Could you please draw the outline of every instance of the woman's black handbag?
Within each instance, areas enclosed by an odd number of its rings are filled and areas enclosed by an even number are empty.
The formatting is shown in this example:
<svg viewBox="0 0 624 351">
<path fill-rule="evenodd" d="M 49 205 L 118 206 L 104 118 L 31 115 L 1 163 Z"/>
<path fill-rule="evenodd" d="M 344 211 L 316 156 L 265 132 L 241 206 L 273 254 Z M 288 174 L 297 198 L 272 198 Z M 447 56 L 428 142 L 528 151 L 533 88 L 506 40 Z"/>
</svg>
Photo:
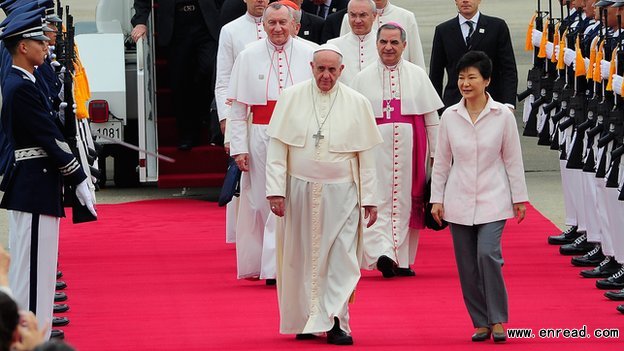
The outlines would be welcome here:
<svg viewBox="0 0 624 351">
<path fill-rule="evenodd" d="M 233 158 L 230 157 L 228 163 L 228 167 L 218 201 L 218 205 L 221 207 L 227 205 L 231 201 L 234 196 L 239 196 L 240 192 L 240 184 L 241 172 Z"/>
<path fill-rule="evenodd" d="M 439 231 L 444 229 L 448 226 L 448 222 L 442 219 L 442 225 L 440 225 L 435 221 L 431 212 L 432 208 L 432 204 L 430 203 L 431 189 L 431 181 L 430 177 L 426 184 L 425 189 L 424 198 L 425 206 L 425 225 L 426 227 L 435 231 Z"/>
</svg>

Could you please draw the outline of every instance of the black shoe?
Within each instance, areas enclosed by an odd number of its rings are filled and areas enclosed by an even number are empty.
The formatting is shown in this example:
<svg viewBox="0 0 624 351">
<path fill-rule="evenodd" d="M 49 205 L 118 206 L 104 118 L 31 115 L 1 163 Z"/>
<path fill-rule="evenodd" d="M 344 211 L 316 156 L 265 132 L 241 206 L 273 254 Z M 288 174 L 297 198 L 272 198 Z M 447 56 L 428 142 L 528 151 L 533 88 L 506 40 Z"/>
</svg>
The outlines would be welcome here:
<svg viewBox="0 0 624 351">
<path fill-rule="evenodd" d="M 55 302 L 62 302 L 67 300 L 67 295 L 63 292 L 55 292 L 54 301 Z"/>
<path fill-rule="evenodd" d="M 608 256 L 595 268 L 590 270 L 584 270 L 580 272 L 580 275 L 586 278 L 607 278 L 618 272 L 621 267 L 612 257 Z"/>
<path fill-rule="evenodd" d="M 415 272 L 410 268 L 409 267 L 407 268 L 397 268 L 395 269 L 395 273 L 397 276 L 401 276 L 406 277 L 415 276 Z"/>
<path fill-rule="evenodd" d="M 624 288 L 624 267 L 623 267 L 610 277 L 606 279 L 596 281 L 596 287 L 600 289 L 605 289 L 609 290 L 622 289 Z"/>
<path fill-rule="evenodd" d="M 66 288 L 67 286 L 67 284 L 63 281 L 57 281 L 56 284 L 56 290 L 62 290 Z"/>
<path fill-rule="evenodd" d="M 382 274 L 384 278 L 391 278 L 395 276 L 395 272 L 394 270 L 395 264 L 393 260 L 388 257 L 384 255 L 380 256 L 377 262 L 377 268 Z"/>
<path fill-rule="evenodd" d="M 487 328 L 487 331 L 485 332 L 478 332 L 478 331 L 473 334 L 471 338 L 473 342 L 481 342 L 489 339 L 491 335 L 491 329 Z"/>
<path fill-rule="evenodd" d="M 605 258 L 604 254 L 603 254 L 601 249 L 601 245 L 596 245 L 595 249 L 582 256 L 576 257 L 571 258 L 571 264 L 578 267 L 595 267 L 599 265 Z"/>
<path fill-rule="evenodd" d="M 66 304 L 54 304 L 53 311 L 53 313 L 63 313 L 68 311 L 69 310 L 69 306 Z"/>
<path fill-rule="evenodd" d="M 565 255 L 583 255 L 588 252 L 594 249 L 595 244 L 588 242 L 586 233 L 584 233 L 576 239 L 572 244 L 563 245 L 559 248 L 560 254 Z"/>
<path fill-rule="evenodd" d="M 335 323 L 332 329 L 327 332 L 327 340 L 328 344 L 341 345 L 353 345 L 353 338 L 340 328 L 340 324 L 338 318 L 334 316 Z"/>
<path fill-rule="evenodd" d="M 193 147 L 193 143 L 184 141 L 182 143 L 181 141 L 179 145 L 178 143 L 178 150 L 183 151 L 188 151 L 192 149 Z"/>
<path fill-rule="evenodd" d="M 52 329 L 50 338 L 53 339 L 63 340 L 65 338 L 64 331 L 59 329 Z"/>
<path fill-rule="evenodd" d="M 63 275 L 62 271 L 57 271 L 56 274 L 56 279 L 59 279 L 63 277 Z"/>
<path fill-rule="evenodd" d="M 58 317 L 54 316 L 52 321 L 52 325 L 53 327 L 64 326 L 69 324 L 69 319 L 66 317 Z"/>
<path fill-rule="evenodd" d="M 624 289 L 617 291 L 611 291 L 605 292 L 605 294 L 604 295 L 611 300 L 618 301 L 620 301 L 624 300 Z"/>
<path fill-rule="evenodd" d="M 296 340 L 309 340 L 317 338 L 318 337 L 314 334 L 310 334 L 306 333 L 307 334 L 296 334 Z"/>
<path fill-rule="evenodd" d="M 618 305 L 616 308 L 620 313 L 624 313 L 624 305 Z"/>
<path fill-rule="evenodd" d="M 266 278 L 265 283 L 267 286 L 272 286 L 276 285 L 276 279 L 267 279 Z"/>
<path fill-rule="evenodd" d="M 572 226 L 565 231 L 558 235 L 548 236 L 548 243 L 552 245 L 558 245 L 569 244 L 571 243 L 582 234 L 577 231 L 577 226 Z"/>
</svg>

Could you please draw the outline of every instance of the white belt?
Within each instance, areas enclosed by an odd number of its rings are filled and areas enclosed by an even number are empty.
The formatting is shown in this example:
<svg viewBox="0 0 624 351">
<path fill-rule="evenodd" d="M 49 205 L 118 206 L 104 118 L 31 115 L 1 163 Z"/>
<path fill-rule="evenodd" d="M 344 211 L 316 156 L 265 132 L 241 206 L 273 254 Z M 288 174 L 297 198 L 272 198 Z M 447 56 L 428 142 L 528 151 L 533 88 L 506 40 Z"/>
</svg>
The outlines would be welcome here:
<svg viewBox="0 0 624 351">
<path fill-rule="evenodd" d="M 48 156 L 44 149 L 40 147 L 34 147 L 30 148 L 26 148 L 17 150 L 14 151 L 15 159 L 16 161 L 20 161 L 39 158 L 43 158 Z"/>
<path fill-rule="evenodd" d="M 353 169 L 353 162 L 357 160 L 354 158 L 336 162 L 331 162 L 319 161 L 308 159 L 304 159 L 300 157 L 289 157 L 288 162 L 288 173 L 293 176 L 308 182 L 328 184 L 348 183 L 354 181 L 352 169 Z"/>
</svg>

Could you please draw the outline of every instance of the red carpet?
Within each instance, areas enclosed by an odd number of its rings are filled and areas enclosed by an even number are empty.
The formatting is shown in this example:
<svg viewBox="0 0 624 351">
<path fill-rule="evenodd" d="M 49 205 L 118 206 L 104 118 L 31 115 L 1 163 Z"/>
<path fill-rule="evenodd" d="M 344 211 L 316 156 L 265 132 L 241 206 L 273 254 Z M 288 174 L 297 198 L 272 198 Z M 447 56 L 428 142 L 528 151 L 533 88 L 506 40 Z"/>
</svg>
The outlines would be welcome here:
<svg viewBox="0 0 624 351">
<path fill-rule="evenodd" d="M 193 200 L 160 200 L 98 206 L 100 220 L 95 223 L 72 225 L 66 219 L 62 222 L 60 264 L 67 284 L 70 325 L 64 328 L 68 342 L 83 351 L 112 350 L 287 350 L 336 349 L 322 338 L 310 341 L 295 341 L 293 336 L 278 334 L 278 315 L 275 289 L 258 282 L 236 281 L 235 247 L 224 243 L 224 210 L 213 203 Z M 462 301 L 449 232 L 422 232 L 415 278 L 399 278 L 384 281 L 376 272 L 364 272 L 351 313 L 355 350 L 482 350 L 486 349 L 533 350 L 622 350 L 622 338 L 600 339 L 593 337 L 580 339 L 550 338 L 513 339 L 502 345 L 470 342 L 472 327 Z M 540 328 L 581 328 L 585 324 L 590 333 L 599 328 L 621 328 L 624 316 L 615 310 L 617 303 L 607 300 L 594 285 L 594 281 L 580 278 L 577 269 L 571 266 L 568 257 L 559 256 L 557 247 L 546 245 L 546 235 L 556 232 L 555 226 L 530 207 L 526 221 L 520 225 L 509 222 L 504 235 L 505 274 L 510 300 L 510 328 L 531 328 L 536 335 Z"/>
</svg>

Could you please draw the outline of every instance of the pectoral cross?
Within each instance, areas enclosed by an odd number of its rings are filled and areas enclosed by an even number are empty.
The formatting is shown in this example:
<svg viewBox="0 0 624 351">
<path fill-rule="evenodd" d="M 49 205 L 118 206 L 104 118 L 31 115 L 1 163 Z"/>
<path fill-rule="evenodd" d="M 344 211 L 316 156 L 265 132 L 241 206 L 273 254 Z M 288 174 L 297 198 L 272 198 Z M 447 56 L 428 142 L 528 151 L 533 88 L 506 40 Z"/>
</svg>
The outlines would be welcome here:
<svg viewBox="0 0 624 351">
<path fill-rule="evenodd" d="M 384 109 L 385 114 L 387 119 L 391 119 L 391 114 L 394 110 L 394 109 L 390 104 L 386 104 L 385 108 Z"/>
<path fill-rule="evenodd" d="M 321 130 L 319 129 L 316 134 L 313 135 L 313 137 L 316 141 L 315 142 L 315 146 L 318 147 L 319 145 L 320 140 L 324 139 L 324 135 L 321 134 Z"/>
</svg>

